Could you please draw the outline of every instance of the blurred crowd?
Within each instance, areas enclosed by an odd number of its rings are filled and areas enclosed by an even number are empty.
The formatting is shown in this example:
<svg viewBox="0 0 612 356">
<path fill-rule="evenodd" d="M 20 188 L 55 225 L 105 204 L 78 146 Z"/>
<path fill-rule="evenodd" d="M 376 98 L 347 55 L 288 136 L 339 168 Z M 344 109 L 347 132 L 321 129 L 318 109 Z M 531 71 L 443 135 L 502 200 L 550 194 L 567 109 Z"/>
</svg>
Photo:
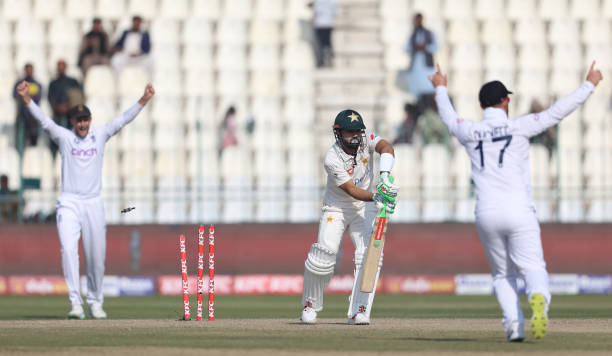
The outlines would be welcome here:
<svg viewBox="0 0 612 356">
<path fill-rule="evenodd" d="M 149 53 L 151 48 L 149 33 L 141 28 L 143 18 L 134 15 L 130 28 L 124 30 L 118 40 L 111 46 L 109 42 L 109 37 L 103 27 L 102 20 L 98 18 L 93 18 L 91 30 L 83 36 L 79 50 L 77 62 L 84 79 L 89 68 L 94 65 L 110 65 L 117 76 L 125 65 L 141 65 L 151 73 L 152 63 Z M 67 62 L 61 58 L 57 63 L 57 76 L 48 83 L 47 98 L 52 110 L 52 118 L 59 125 L 71 129 L 66 113 L 71 107 L 86 103 L 82 85 L 77 79 L 67 74 Z M 23 77 L 19 78 L 14 85 L 13 96 L 16 100 L 17 110 L 15 137 L 15 144 L 17 149 L 29 146 L 36 146 L 41 129 L 19 98 L 16 92 L 17 85 L 24 80 L 30 83 L 30 94 L 33 100 L 38 104 L 42 98 L 45 86 L 36 79 L 35 70 L 33 63 L 25 63 Z M 50 148 L 54 157 L 57 151 L 57 146 L 51 142 Z"/>
</svg>

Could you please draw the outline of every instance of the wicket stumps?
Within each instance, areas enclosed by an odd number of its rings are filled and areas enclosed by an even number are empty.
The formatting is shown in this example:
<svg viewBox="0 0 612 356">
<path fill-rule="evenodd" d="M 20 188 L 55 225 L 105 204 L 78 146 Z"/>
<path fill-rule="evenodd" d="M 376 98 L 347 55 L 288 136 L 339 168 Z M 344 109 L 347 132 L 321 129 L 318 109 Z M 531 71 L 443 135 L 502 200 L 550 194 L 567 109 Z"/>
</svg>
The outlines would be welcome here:
<svg viewBox="0 0 612 356">
<path fill-rule="evenodd" d="M 197 315 L 196 320 L 201 322 L 203 313 L 202 306 L 202 299 L 204 284 L 203 278 L 204 258 L 204 226 L 200 224 L 198 235 L 198 253 L 197 290 Z"/>
<path fill-rule="evenodd" d="M 182 280 L 183 293 L 184 311 L 184 315 L 183 320 L 190 320 L 190 308 L 189 299 L 188 280 L 186 258 L 186 250 L 185 237 L 184 235 L 180 235 L 179 245 L 180 249 L 181 266 Z"/>
<path fill-rule="evenodd" d="M 200 224 L 198 232 L 198 260 L 197 283 L 197 312 L 196 320 L 201 322 L 203 314 L 202 302 L 204 291 L 204 282 L 203 278 L 204 262 L 204 226 Z M 180 235 L 179 244 L 183 292 L 184 314 L 182 320 L 191 320 L 190 313 L 189 290 L 186 255 L 186 243 L 184 235 Z M 215 263 L 214 250 L 214 225 L 209 226 L 209 282 L 208 293 L 209 305 L 208 309 L 209 317 L 209 321 L 214 321 L 214 267 Z"/>
<path fill-rule="evenodd" d="M 215 262 L 214 246 L 215 244 L 214 225 L 209 226 L 209 287 L 208 291 L 209 303 L 209 318 L 208 316 L 209 321 L 214 321 L 214 284 Z"/>
</svg>

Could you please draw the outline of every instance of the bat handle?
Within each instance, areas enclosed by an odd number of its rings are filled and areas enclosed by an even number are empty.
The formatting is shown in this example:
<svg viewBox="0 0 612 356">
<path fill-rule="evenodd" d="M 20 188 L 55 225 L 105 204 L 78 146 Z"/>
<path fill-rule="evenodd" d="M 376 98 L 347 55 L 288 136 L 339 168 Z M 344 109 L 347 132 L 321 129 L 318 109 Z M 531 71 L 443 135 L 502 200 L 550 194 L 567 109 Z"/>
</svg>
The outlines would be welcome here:
<svg viewBox="0 0 612 356">
<path fill-rule="evenodd" d="M 385 201 L 383 208 L 382 206 L 381 210 L 378 216 L 382 218 L 386 218 L 387 216 L 386 212 L 387 204 Z M 393 176 L 389 176 L 389 182 L 393 183 L 394 182 L 394 178 Z"/>
</svg>

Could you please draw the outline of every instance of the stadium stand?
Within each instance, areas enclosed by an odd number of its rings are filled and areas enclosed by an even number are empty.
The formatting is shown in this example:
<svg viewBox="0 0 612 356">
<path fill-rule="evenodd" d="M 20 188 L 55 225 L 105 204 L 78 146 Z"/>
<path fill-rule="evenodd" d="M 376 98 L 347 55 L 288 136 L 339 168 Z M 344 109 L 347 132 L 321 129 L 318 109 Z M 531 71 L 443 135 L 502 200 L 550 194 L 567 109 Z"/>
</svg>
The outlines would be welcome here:
<svg viewBox="0 0 612 356">
<path fill-rule="evenodd" d="M 108 143 L 104 165 L 103 192 L 108 223 L 255 222 L 305 222 L 318 220 L 325 175 L 321 161 L 333 138 L 330 128 L 333 117 L 341 108 L 352 107 L 364 116 L 367 126 L 392 141 L 403 118 L 403 104 L 414 99 L 397 84 L 398 72 L 406 69 L 410 59 L 405 50 L 414 14 L 422 12 L 427 27 L 435 31 L 440 49 L 435 58 L 449 74 L 451 96 L 461 116 L 479 121 L 481 113 L 475 96 L 483 81 L 501 78 L 514 93 L 510 115 L 526 113 L 533 98 L 547 105 L 578 86 L 591 59 L 597 59 L 605 78 L 587 104 L 559 126 L 557 147 L 551 159 L 543 146 L 534 145 L 530 151 L 534 201 L 542 221 L 612 221 L 612 150 L 611 99 L 612 49 L 611 42 L 612 0 L 338 0 L 341 10 L 334 32 L 335 68 L 316 70 L 309 24 L 312 15 L 304 0 L 2 0 L 0 6 L 0 106 L 0 173 L 8 173 L 12 187 L 18 186 L 18 161 L 13 143 L 15 110 L 10 91 L 25 62 L 34 62 L 36 76 L 46 87 L 59 57 L 68 60 L 69 74 L 81 77 L 75 64 L 82 34 L 89 29 L 93 16 L 102 18 L 112 44 L 134 14 L 142 16 L 152 39 L 153 72 L 127 66 L 117 78 L 107 66 L 93 66 L 83 80 L 87 103 L 93 111 L 94 125 L 106 123 L 137 100 L 146 81 L 153 81 L 158 95 L 139 117 Z M 467 158 L 455 142 L 450 152 L 440 146 L 396 145 L 397 164 L 395 171 L 401 190 L 394 221 L 472 221 L 474 201 Z M 24 153 L 24 173 L 41 178 L 41 189 L 27 191 L 27 214 L 51 213 L 59 187 L 59 166 L 47 155 L 45 139 Z M 220 124 L 229 105 L 236 106 L 239 145 L 220 151 Z M 125 206 L 137 206 L 129 215 L 118 213 Z M 44 98 L 42 108 L 50 111 Z"/>
</svg>

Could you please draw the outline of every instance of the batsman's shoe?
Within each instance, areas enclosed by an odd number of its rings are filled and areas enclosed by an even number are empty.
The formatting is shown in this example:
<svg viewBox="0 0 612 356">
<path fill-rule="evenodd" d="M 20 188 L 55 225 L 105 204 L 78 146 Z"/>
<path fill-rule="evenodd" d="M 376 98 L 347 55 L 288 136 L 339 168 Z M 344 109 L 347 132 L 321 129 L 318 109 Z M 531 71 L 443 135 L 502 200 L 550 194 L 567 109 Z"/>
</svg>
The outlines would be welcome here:
<svg viewBox="0 0 612 356">
<path fill-rule="evenodd" d="M 507 341 L 510 342 L 520 342 L 524 341 L 524 334 L 522 329 L 518 321 L 512 321 L 509 327 L 506 331 L 507 335 Z"/>
<path fill-rule="evenodd" d="M 546 307 L 546 301 L 543 295 L 539 293 L 536 293 L 531 296 L 529 303 L 532 310 L 532 315 L 530 328 L 532 334 L 535 339 L 541 339 L 546 335 L 548 327 L 548 321 Z"/>
<path fill-rule="evenodd" d="M 370 320 L 368 316 L 364 313 L 361 313 L 361 312 L 354 315 L 350 318 L 348 320 L 348 324 L 351 325 L 368 325 L 370 324 Z"/>
<path fill-rule="evenodd" d="M 71 310 L 67 315 L 69 319 L 77 319 L 81 320 L 85 319 L 85 314 L 82 305 L 73 305 Z"/>
<path fill-rule="evenodd" d="M 300 319 L 302 323 L 307 324 L 315 324 L 317 321 L 317 312 L 311 307 L 311 303 L 309 301 L 306 306 L 304 308 L 302 312 L 301 319 Z"/>
<path fill-rule="evenodd" d="M 102 308 L 101 306 L 96 305 L 92 305 L 89 310 L 90 315 L 95 319 L 105 319 L 107 318 L 107 314 L 106 313 Z"/>
</svg>

